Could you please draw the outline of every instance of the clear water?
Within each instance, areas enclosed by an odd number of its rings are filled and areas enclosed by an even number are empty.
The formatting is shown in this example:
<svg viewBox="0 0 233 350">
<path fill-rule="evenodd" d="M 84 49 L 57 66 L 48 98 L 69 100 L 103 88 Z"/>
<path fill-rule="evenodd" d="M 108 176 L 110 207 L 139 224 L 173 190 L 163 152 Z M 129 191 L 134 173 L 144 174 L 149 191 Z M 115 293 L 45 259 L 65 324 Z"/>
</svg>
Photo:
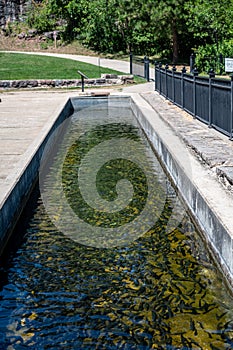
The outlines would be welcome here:
<svg viewBox="0 0 233 350">
<path fill-rule="evenodd" d="M 31 205 L 31 213 L 20 224 L 16 233 L 24 238 L 1 264 L 0 321 L 0 349 L 170 349 L 233 349 L 233 300 L 219 272 L 213 263 L 199 235 L 188 216 L 136 123 L 129 108 L 110 108 L 100 105 L 77 112 L 73 115 L 64 141 L 44 180 L 43 188 L 44 194 L 34 193 L 35 206 Z M 151 189 L 148 181 L 144 181 L 144 174 L 134 167 L 133 173 L 137 172 L 137 177 L 130 177 L 130 182 L 139 181 L 133 188 L 136 192 L 126 209 L 127 214 L 124 218 L 117 214 L 126 202 L 119 189 L 117 198 L 115 187 L 122 177 L 131 176 L 129 155 L 137 152 L 127 144 L 127 156 L 120 155 L 116 166 L 110 162 L 97 175 L 97 187 L 103 198 L 111 203 L 119 199 L 116 209 L 103 207 L 98 202 L 94 211 L 90 211 L 90 203 L 84 209 L 83 220 L 87 218 L 87 226 L 76 226 L 66 211 L 66 204 L 58 202 L 61 190 L 54 180 L 61 166 L 63 194 L 76 216 L 80 215 L 80 207 L 83 203 L 77 183 L 77 168 L 86 153 L 85 148 L 91 149 L 106 139 L 112 139 L 113 135 L 139 142 L 138 148 L 146 147 L 146 161 L 150 166 L 145 168 L 147 177 L 151 176 L 157 187 Z M 146 206 L 149 197 L 154 214 L 147 220 L 135 221 Z M 132 187 L 127 182 L 124 187 L 127 199 L 132 193 Z M 99 227 L 104 237 L 94 235 Z M 57 205 L 56 215 L 52 216 L 55 200 Z M 65 216 L 66 225 L 61 224 L 60 216 Z M 97 137 L 98 142 L 89 138 L 90 134 Z M 121 230 L 126 224 L 127 230 L 121 236 Z M 123 174 L 119 170 L 119 164 L 124 168 Z M 46 190 L 54 195 L 46 197 Z M 141 160 L 140 168 L 144 167 L 144 160 Z M 89 199 L 89 188 L 85 198 Z M 118 230 L 105 232 L 109 228 Z M 104 211 L 104 215 L 100 217 L 100 211 Z M 142 230 L 138 235 L 135 229 Z M 91 186 L 87 180 L 86 187 Z M 68 151 L 62 151 L 68 146 Z"/>
</svg>

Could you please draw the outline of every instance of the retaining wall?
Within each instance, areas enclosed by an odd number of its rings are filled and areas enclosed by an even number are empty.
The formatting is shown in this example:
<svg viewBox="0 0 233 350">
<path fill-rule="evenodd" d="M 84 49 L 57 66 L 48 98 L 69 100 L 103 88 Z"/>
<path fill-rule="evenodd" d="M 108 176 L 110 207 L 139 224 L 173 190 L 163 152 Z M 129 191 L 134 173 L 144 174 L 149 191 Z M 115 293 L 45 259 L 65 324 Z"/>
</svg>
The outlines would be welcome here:
<svg viewBox="0 0 233 350">
<path fill-rule="evenodd" d="M 0 80 L 0 89 L 4 90 L 5 89 L 34 88 L 64 88 L 81 87 L 82 83 L 81 79 L 58 79 L 54 80 L 52 79 L 48 79 L 34 80 L 29 79 L 27 80 Z M 118 85 L 129 84 L 134 82 L 134 77 L 131 75 L 122 75 L 102 74 L 101 78 L 93 79 L 84 79 L 84 83 L 85 87 L 89 87 L 106 86 Z"/>
<path fill-rule="evenodd" d="M 159 157 L 161 161 L 172 180 L 199 228 L 200 229 L 209 249 L 213 255 L 216 262 L 222 270 L 228 282 L 233 288 L 233 237 L 232 216 L 233 208 L 232 197 L 225 193 L 218 181 L 210 176 L 208 170 L 203 167 L 191 154 L 175 133 L 164 123 L 156 112 L 139 96 L 132 96 L 132 108 L 141 126 Z"/>
</svg>

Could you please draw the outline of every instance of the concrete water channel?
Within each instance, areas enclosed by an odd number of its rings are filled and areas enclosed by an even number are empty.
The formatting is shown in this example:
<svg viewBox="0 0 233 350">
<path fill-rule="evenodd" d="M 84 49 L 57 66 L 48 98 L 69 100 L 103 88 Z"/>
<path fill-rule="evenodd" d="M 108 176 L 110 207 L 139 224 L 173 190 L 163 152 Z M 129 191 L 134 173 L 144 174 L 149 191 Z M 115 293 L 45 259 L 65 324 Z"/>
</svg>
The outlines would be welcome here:
<svg viewBox="0 0 233 350">
<path fill-rule="evenodd" d="M 128 93 L 132 110 L 149 141 L 157 153 L 168 175 L 173 182 L 175 187 L 198 226 L 209 250 L 214 257 L 216 262 L 229 283 L 232 283 L 233 268 L 232 253 L 232 211 L 233 207 L 231 194 L 226 191 L 207 167 L 203 165 L 187 147 L 168 122 L 163 120 L 162 113 L 162 107 L 167 115 L 171 112 L 169 105 L 156 94 L 158 113 L 155 105 L 153 109 L 139 93 Z M 5 101 L 3 96 L 2 106 L 6 108 L 1 121 L 2 142 L 4 146 L 1 156 L 2 160 L 1 179 L 1 229 L 2 247 L 6 238 L 4 234 L 15 219 L 26 200 L 25 196 L 29 195 L 30 187 L 34 184 L 47 137 L 52 130 L 73 112 L 73 107 L 79 103 L 75 93 L 68 94 L 58 93 L 38 93 L 30 94 L 26 93 L 8 95 Z M 167 324 L 155 334 L 157 321 L 152 311 L 145 306 L 147 310 L 146 322 L 153 324 L 154 331 L 149 331 L 139 325 L 138 321 L 134 322 L 140 330 L 133 327 L 130 333 L 129 321 L 125 320 L 126 329 L 116 331 L 116 338 L 106 343 L 107 348 L 126 348 L 141 349 L 160 348 L 164 349 L 189 348 L 201 349 L 203 343 L 206 349 L 217 348 L 232 348 L 231 296 L 227 291 L 227 285 L 220 281 L 221 298 L 223 303 L 214 316 L 210 316 L 208 327 L 203 325 L 201 319 L 191 317 L 190 305 L 185 300 L 185 295 L 200 293 L 199 308 L 208 313 L 212 307 L 206 302 L 201 303 L 208 286 L 199 280 L 199 287 L 193 285 L 191 289 L 186 286 L 176 285 L 180 289 L 184 288 L 184 301 L 179 300 L 179 309 L 183 307 L 184 313 L 190 313 L 185 321 L 188 331 L 178 330 L 179 318 L 185 316 L 177 312 L 174 316 L 174 310 L 164 307 L 163 312 L 170 318 L 176 320 L 177 335 L 175 329 L 169 336 L 169 328 Z M 102 332 L 83 331 L 81 339 L 77 346 L 85 348 L 93 348 L 93 341 L 101 348 L 105 343 L 100 341 L 99 345 L 97 338 L 105 337 Z M 35 329 L 26 328 L 29 335 L 22 336 L 24 330 L 18 335 L 21 339 L 15 340 L 13 325 L 10 333 L 15 342 L 16 349 L 23 342 L 28 346 L 36 346 L 33 339 Z M 37 318 L 36 309 L 31 309 L 21 319 L 21 325 Z M 139 286 L 134 284 L 130 288 L 136 291 L 134 297 L 140 298 Z M 111 321 L 111 316 L 102 314 L 101 322 L 107 323 Z M 9 126 L 9 114 L 12 107 L 14 115 Z M 67 343 L 67 348 L 72 348 L 66 338 L 58 340 Z M 119 311 L 118 317 L 123 318 L 127 315 Z M 21 102 L 17 110 L 16 95 Z M 151 93 L 145 93 L 144 97 L 148 100 Z M 217 324 L 210 321 L 214 317 L 218 320 Z M 203 339 L 201 344 L 197 341 L 201 335 Z M 210 303 L 214 309 L 215 298 Z M 206 272 L 204 265 L 202 267 L 203 276 Z M 11 149 L 13 144 L 17 144 L 17 148 Z M 213 324 L 219 328 L 210 329 Z M 98 299 L 99 304 L 105 301 Z M 214 132 L 214 140 L 218 136 Z M 143 311 L 139 307 L 138 314 Z M 97 317 L 93 313 L 92 320 Z M 213 264 L 214 276 L 216 270 Z M 84 258 L 83 252 L 79 252 Z M 107 338 L 112 336 L 105 334 Z M 43 346 L 47 346 L 46 341 Z"/>
</svg>

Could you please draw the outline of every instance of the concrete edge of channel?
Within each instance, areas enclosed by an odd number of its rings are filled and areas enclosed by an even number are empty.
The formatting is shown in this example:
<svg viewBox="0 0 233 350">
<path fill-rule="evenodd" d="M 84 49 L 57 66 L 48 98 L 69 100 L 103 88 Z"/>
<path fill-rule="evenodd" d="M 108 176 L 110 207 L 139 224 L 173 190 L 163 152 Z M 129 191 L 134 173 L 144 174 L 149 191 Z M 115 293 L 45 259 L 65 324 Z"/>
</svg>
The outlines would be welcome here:
<svg viewBox="0 0 233 350">
<path fill-rule="evenodd" d="M 48 139 L 58 125 L 60 125 L 67 116 L 71 114 L 73 110 L 73 106 L 69 97 L 64 97 L 61 102 L 45 124 L 41 131 L 24 154 L 22 158 L 17 164 L 13 172 L 6 178 L 4 188 L 1 189 L 0 194 L 0 254 L 2 253 L 11 235 L 11 233 L 20 216 L 38 177 L 38 171 L 42 154 Z"/>
<path fill-rule="evenodd" d="M 207 244 L 208 248 L 214 257 L 217 264 L 218 264 L 231 287 L 233 287 L 233 234 L 232 219 L 233 206 L 232 197 L 224 190 L 219 182 L 213 177 L 211 177 L 209 173 L 191 153 L 188 149 L 183 140 L 181 140 L 168 124 L 166 124 L 155 110 L 138 94 L 131 94 L 132 104 L 132 108 L 137 118 L 139 123 L 147 136 L 152 146 L 158 155 L 168 174 L 172 180 L 193 218 L 200 230 Z"/>
</svg>

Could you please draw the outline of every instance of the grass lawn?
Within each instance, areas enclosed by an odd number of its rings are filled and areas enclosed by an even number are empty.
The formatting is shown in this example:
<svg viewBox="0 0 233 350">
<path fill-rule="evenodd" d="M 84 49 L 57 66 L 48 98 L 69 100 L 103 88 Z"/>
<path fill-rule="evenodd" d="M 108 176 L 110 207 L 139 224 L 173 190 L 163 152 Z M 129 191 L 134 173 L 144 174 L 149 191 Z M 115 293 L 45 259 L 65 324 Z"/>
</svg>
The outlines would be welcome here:
<svg viewBox="0 0 233 350">
<path fill-rule="evenodd" d="M 25 54 L 0 52 L 0 80 L 13 80 L 36 79 L 79 79 L 80 75 L 76 72 L 79 70 L 85 74 L 89 78 L 99 78 L 101 73 L 105 73 L 126 74 L 117 71 L 81 62 L 68 59 L 54 57 Z"/>
</svg>

